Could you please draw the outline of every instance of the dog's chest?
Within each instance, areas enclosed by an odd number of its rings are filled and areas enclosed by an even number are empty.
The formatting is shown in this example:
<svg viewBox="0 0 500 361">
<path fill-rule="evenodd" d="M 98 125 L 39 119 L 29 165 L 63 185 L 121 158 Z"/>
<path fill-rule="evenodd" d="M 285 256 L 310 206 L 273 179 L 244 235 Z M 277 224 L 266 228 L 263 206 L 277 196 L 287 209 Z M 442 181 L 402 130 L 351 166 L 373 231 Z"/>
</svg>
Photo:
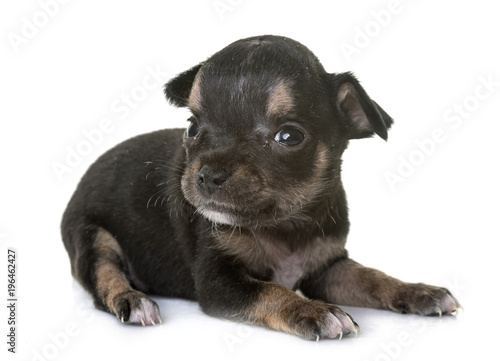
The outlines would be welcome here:
<svg viewBox="0 0 500 361">
<path fill-rule="evenodd" d="M 257 275 L 269 274 L 272 282 L 279 284 L 292 290 L 300 280 L 326 264 L 331 260 L 345 253 L 343 245 L 346 242 L 333 238 L 327 237 L 323 238 L 319 237 L 310 240 L 297 249 L 293 250 L 283 241 L 276 241 L 269 237 L 255 235 L 241 234 L 237 236 L 233 234 L 230 233 L 226 234 L 220 234 L 219 242 L 224 252 L 233 255 L 243 263 L 245 267 Z"/>
<path fill-rule="evenodd" d="M 273 266 L 271 268 L 273 272 L 271 281 L 275 283 L 279 284 L 287 288 L 292 289 L 294 286 L 304 274 L 304 264 L 306 260 L 304 253 L 301 252 L 297 253 L 293 253 L 288 255 L 284 255 L 283 258 L 276 259 L 272 261 Z"/>
<path fill-rule="evenodd" d="M 294 289 L 298 281 L 320 267 L 339 254 L 340 249 L 337 244 L 330 239 L 316 238 L 307 243 L 307 245 L 292 252 L 286 245 L 269 242 L 264 242 L 261 246 L 263 250 L 262 260 L 266 263 L 268 268 L 272 271 L 271 281 L 281 285 L 290 289 Z"/>
</svg>

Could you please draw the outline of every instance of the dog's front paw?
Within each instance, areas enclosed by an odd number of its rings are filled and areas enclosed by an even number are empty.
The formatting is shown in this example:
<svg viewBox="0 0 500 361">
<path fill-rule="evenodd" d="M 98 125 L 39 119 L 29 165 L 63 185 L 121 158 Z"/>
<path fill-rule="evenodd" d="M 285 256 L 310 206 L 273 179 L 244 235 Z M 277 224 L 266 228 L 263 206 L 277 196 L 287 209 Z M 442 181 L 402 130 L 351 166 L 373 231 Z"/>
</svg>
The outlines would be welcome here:
<svg viewBox="0 0 500 361">
<path fill-rule="evenodd" d="M 162 322 L 158 305 L 152 300 L 142 293 L 138 291 L 129 291 L 116 295 L 113 300 L 113 308 L 112 310 L 116 316 L 120 319 L 122 323 L 143 325 L 141 326 L 161 324 Z"/>
<path fill-rule="evenodd" d="M 290 333 L 293 333 L 305 339 L 318 341 L 321 338 L 341 338 L 346 335 L 353 333 L 357 334 L 359 330 L 359 326 L 353 321 L 352 317 L 339 307 L 318 301 L 306 301 L 299 304 L 292 307 L 292 309 L 288 309 L 284 315 L 290 328 Z"/>
<path fill-rule="evenodd" d="M 426 316 L 456 315 L 459 309 L 462 308 L 458 301 L 447 289 L 419 283 L 417 284 L 405 284 L 397 293 L 392 303 L 391 308 L 396 311 L 402 313 L 414 313 Z"/>
</svg>

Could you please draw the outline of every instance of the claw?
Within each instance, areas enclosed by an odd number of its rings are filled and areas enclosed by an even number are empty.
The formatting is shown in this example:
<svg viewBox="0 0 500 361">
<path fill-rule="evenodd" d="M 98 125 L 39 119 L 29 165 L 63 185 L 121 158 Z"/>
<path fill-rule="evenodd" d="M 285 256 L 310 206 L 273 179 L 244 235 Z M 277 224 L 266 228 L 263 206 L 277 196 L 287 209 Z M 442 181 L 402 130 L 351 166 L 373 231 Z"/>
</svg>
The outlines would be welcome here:
<svg viewBox="0 0 500 361">
<path fill-rule="evenodd" d="M 319 341 L 320 338 L 318 334 L 316 337 L 316 342 L 320 342 Z"/>
<path fill-rule="evenodd" d="M 155 322 L 153 321 L 151 321 L 153 326 L 156 326 Z"/>
<path fill-rule="evenodd" d="M 442 315 L 442 310 L 440 309 L 439 308 L 438 313 L 438 314 L 441 319 Z"/>
<path fill-rule="evenodd" d="M 121 322 L 124 323 L 124 317 L 122 315 L 121 320 Z"/>
<path fill-rule="evenodd" d="M 341 331 L 339 335 L 339 342 L 341 340 L 343 336 L 343 332 Z"/>
<path fill-rule="evenodd" d="M 143 319 L 141 317 L 141 322 L 142 326 L 145 326 L 145 323 Z"/>
<path fill-rule="evenodd" d="M 450 313 L 451 315 L 456 316 L 459 314 L 459 311 L 464 312 L 464 309 L 460 304 L 457 308 Z"/>
</svg>

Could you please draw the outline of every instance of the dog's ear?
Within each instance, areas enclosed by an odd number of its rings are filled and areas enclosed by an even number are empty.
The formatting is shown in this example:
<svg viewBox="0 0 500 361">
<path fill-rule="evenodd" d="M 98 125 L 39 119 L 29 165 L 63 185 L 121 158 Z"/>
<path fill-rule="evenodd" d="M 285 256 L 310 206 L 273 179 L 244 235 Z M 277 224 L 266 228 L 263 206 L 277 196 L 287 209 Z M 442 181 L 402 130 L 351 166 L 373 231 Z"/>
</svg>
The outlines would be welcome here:
<svg viewBox="0 0 500 361">
<path fill-rule="evenodd" d="M 372 101 L 353 74 L 349 73 L 332 74 L 334 83 L 335 101 L 337 108 L 347 119 L 348 124 L 346 124 L 348 131 L 348 135 L 350 139 L 356 139 L 370 137 L 376 134 L 387 141 L 388 134 L 388 130 L 393 123 L 392 119 L 373 99 Z"/>
<path fill-rule="evenodd" d="M 170 103 L 178 107 L 187 107 L 188 100 L 194 80 L 203 63 L 201 63 L 178 75 L 165 84 L 164 88 L 164 92 L 167 99 Z"/>
</svg>

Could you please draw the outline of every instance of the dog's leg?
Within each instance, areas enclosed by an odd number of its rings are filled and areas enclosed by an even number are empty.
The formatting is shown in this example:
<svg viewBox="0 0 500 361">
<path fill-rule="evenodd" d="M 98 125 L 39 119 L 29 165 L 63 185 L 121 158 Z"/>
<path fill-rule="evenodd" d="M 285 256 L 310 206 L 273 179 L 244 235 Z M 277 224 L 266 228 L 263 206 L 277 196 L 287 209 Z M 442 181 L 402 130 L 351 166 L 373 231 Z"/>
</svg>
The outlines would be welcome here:
<svg viewBox="0 0 500 361">
<path fill-rule="evenodd" d="M 455 314 L 461 306 L 457 300 L 447 289 L 419 283 L 406 283 L 391 277 L 380 271 L 363 266 L 350 259 L 345 259 L 335 263 L 323 274 L 309 279 L 303 283 L 302 290 L 307 296 L 324 300 L 331 303 L 391 310 L 402 313 L 412 313 L 430 316 L 438 316 Z"/>
<path fill-rule="evenodd" d="M 216 255 L 211 254 L 204 262 L 200 262 L 195 270 L 195 276 L 198 299 L 201 307 L 204 312 L 210 315 L 231 320 L 265 327 L 274 330 L 289 333 L 310 340 L 317 340 L 321 338 L 340 338 L 351 333 L 357 333 L 359 328 L 352 318 L 339 307 L 322 302 L 304 299 L 292 291 L 275 283 L 258 280 L 247 274 L 244 268 L 233 259 L 220 254 Z"/>
<path fill-rule="evenodd" d="M 132 288 L 124 272 L 123 267 L 124 262 L 122 250 L 115 238 L 108 231 L 98 227 L 94 234 L 94 239 L 89 253 L 80 256 L 75 266 L 76 276 L 93 295 L 96 306 L 115 315 L 124 323 L 148 325 L 155 325 L 161 322 L 159 309 L 156 303 L 144 294 Z"/>
</svg>

